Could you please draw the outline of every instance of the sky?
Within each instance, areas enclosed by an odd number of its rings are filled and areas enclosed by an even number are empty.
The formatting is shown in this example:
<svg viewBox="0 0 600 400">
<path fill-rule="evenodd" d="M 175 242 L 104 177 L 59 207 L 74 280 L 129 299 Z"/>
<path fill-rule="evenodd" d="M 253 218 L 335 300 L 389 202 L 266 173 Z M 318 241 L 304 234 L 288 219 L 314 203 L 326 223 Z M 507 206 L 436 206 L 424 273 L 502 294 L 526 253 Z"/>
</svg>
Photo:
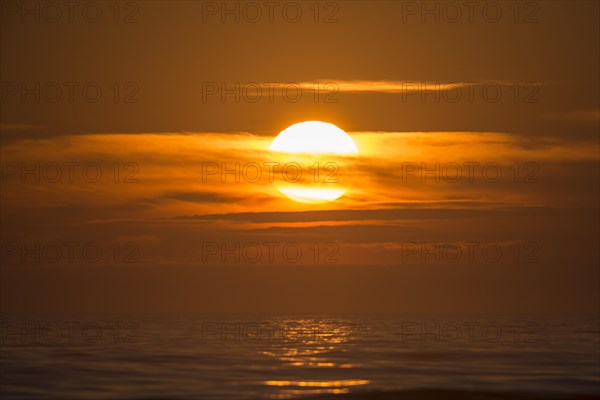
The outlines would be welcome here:
<svg viewBox="0 0 600 400">
<path fill-rule="evenodd" d="M 383 1 L 295 2 L 214 2 L 153 1 L 64 5 L 54 8 L 34 2 L 2 2 L 0 71 L 1 225 L 0 312 L 425 313 L 583 314 L 600 312 L 599 281 L 599 39 L 600 8 L 597 2 L 473 2 L 469 9 L 463 3 Z M 357 145 L 358 155 L 279 155 L 268 150 L 273 138 L 291 124 L 313 120 L 331 122 L 348 133 Z M 290 200 L 279 189 L 300 184 L 347 191 L 333 202 L 310 204 Z M 300 166 L 301 178 L 283 167 L 291 162 Z"/>
</svg>

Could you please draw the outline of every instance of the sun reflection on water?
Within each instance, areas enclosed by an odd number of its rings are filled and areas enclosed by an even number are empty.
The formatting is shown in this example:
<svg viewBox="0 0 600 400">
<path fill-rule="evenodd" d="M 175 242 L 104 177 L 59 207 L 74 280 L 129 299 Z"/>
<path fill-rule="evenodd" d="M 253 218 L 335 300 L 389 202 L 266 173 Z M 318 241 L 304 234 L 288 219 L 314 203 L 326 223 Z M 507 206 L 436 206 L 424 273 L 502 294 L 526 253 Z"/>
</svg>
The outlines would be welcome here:
<svg viewBox="0 0 600 400">
<path fill-rule="evenodd" d="M 347 351 L 348 339 L 354 335 L 357 328 L 355 324 L 336 321 L 305 319 L 281 320 L 280 322 L 291 339 L 277 344 L 267 351 L 259 352 L 264 356 L 270 357 L 278 361 L 282 367 L 279 379 L 264 380 L 262 384 L 274 390 L 269 397 L 276 399 L 297 398 L 305 395 L 326 394 L 338 394 L 349 393 L 352 388 L 367 385 L 371 382 L 358 376 L 347 376 L 356 365 L 348 364 L 346 359 L 343 363 L 340 354 Z M 304 335 L 308 331 L 311 335 Z"/>
</svg>

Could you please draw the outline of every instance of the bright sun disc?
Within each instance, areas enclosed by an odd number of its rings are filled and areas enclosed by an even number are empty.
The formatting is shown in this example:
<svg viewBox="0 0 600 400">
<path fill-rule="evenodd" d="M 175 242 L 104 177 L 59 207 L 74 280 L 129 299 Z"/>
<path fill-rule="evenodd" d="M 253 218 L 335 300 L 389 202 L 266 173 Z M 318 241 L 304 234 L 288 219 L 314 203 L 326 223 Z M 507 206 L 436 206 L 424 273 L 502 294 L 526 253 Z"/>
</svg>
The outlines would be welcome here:
<svg viewBox="0 0 600 400">
<path fill-rule="evenodd" d="M 284 130 L 274 139 L 268 150 L 290 153 L 328 154 L 358 154 L 358 150 L 355 143 L 349 135 L 341 129 L 332 124 L 318 121 L 307 121 L 292 125 Z"/>
<path fill-rule="evenodd" d="M 277 188 L 282 194 L 295 201 L 305 203 L 321 203 L 335 200 L 344 195 L 348 188 L 340 184 L 336 176 L 339 171 L 339 163 L 332 159 L 330 155 L 345 156 L 358 155 L 357 146 L 348 134 L 333 124 L 317 121 L 307 121 L 292 125 L 284 130 L 274 139 L 269 148 L 272 152 L 277 153 L 283 165 L 296 164 L 302 158 L 306 167 L 302 167 L 304 174 L 319 178 L 318 180 L 298 182 L 282 182 L 276 183 Z M 319 168 L 326 167 L 315 174 L 314 165 L 319 165 Z"/>
</svg>

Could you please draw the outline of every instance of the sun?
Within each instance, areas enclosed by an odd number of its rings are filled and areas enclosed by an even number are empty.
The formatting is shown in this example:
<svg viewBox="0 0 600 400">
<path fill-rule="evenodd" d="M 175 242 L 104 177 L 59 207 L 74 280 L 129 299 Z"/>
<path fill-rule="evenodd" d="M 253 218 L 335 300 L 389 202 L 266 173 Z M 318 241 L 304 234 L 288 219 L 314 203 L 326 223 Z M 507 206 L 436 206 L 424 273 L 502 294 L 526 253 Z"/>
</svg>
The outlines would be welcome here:
<svg viewBox="0 0 600 400">
<path fill-rule="evenodd" d="M 321 203 L 336 200 L 342 196 L 348 191 L 348 187 L 342 184 L 339 179 L 342 175 L 339 170 L 344 158 L 358 155 L 359 151 L 353 139 L 345 132 L 334 124 L 318 121 L 306 121 L 291 125 L 279 133 L 268 148 L 282 165 L 282 169 L 285 173 L 285 179 L 275 182 L 276 187 L 282 194 L 295 201 L 305 203 Z M 293 178 L 288 177 L 288 173 L 290 169 L 294 170 Z"/>
<path fill-rule="evenodd" d="M 330 154 L 358 154 L 358 150 L 352 138 L 344 131 L 333 124 L 319 121 L 307 121 L 294 124 L 280 132 L 270 145 L 269 150 L 291 153 Z"/>
</svg>

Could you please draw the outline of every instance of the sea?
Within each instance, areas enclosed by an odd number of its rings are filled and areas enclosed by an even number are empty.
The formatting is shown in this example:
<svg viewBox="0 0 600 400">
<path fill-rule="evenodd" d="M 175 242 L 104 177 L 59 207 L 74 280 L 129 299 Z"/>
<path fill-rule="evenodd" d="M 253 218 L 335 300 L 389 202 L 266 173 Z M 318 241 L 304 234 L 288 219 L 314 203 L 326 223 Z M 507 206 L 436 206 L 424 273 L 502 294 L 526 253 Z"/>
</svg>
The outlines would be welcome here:
<svg viewBox="0 0 600 400">
<path fill-rule="evenodd" d="M 184 314 L 96 315 L 55 315 L 3 314 L 0 321 L 0 399 L 11 399 L 341 399 L 600 399 L 600 319 L 594 316 L 459 316 L 363 315 L 195 315 Z"/>
</svg>

